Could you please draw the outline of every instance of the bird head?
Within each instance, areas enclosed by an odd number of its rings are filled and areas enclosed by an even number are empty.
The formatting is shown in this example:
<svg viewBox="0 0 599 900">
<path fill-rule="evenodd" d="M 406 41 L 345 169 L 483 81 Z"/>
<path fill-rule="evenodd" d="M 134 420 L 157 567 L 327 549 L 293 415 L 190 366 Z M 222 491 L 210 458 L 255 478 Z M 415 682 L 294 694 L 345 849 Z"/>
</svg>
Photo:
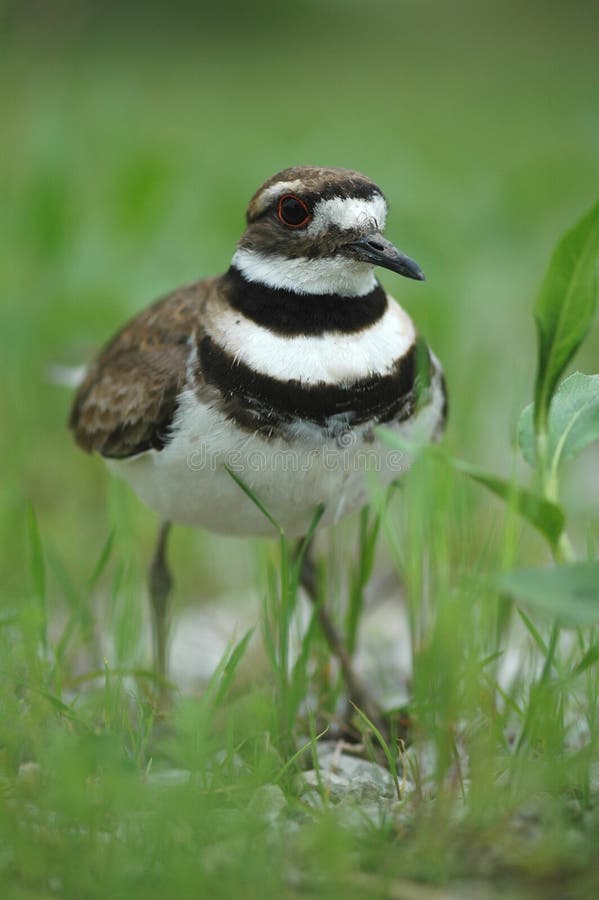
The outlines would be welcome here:
<svg viewBox="0 0 599 900">
<path fill-rule="evenodd" d="M 347 169 L 302 166 L 283 170 L 266 181 L 252 197 L 247 210 L 247 227 L 238 244 L 232 263 L 248 280 L 263 283 L 272 288 L 279 288 L 305 294 L 338 294 L 344 296 L 362 296 L 372 291 L 376 284 L 374 268 L 379 266 L 415 280 L 423 280 L 424 276 L 418 265 L 383 236 L 387 213 L 387 203 L 381 189 L 364 175 Z"/>
</svg>

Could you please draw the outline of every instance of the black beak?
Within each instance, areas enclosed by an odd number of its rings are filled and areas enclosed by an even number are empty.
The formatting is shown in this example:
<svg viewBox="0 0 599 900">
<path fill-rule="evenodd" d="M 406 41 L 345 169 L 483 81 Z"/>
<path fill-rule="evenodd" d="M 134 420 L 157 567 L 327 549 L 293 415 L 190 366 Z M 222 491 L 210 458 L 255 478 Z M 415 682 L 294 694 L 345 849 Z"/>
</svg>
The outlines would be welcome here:
<svg viewBox="0 0 599 900">
<path fill-rule="evenodd" d="M 397 249 L 391 242 L 387 240 L 377 231 L 364 236 L 345 245 L 344 250 L 347 255 L 355 259 L 388 269 L 406 277 L 422 281 L 426 279 L 417 263 Z"/>
</svg>

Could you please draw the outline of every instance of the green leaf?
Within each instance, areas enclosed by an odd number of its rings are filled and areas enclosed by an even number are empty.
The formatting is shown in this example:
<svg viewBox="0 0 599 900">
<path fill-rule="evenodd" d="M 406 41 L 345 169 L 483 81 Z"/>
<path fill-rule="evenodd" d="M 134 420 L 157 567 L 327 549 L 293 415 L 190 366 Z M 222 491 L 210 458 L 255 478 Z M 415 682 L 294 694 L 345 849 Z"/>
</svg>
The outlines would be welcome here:
<svg viewBox="0 0 599 900">
<path fill-rule="evenodd" d="M 579 625 L 599 623 L 599 560 L 567 564 L 546 569 L 521 569 L 504 572 L 496 577 L 495 582 L 499 590 L 530 605 L 553 615 L 566 624 Z"/>
<path fill-rule="evenodd" d="M 561 462 L 574 457 L 595 440 L 599 440 L 599 375 L 588 375 L 576 372 L 563 381 L 559 386 L 551 401 L 548 420 L 547 455 L 552 470 L 556 471 Z M 533 404 L 529 404 L 521 414 L 518 427 L 518 440 L 521 451 L 525 459 L 531 466 L 535 465 L 536 453 L 533 423 Z"/>
<path fill-rule="evenodd" d="M 563 236 L 554 251 L 535 306 L 534 314 L 538 339 L 538 367 L 535 386 L 534 407 L 535 430 L 540 433 L 545 431 L 549 404 L 559 379 L 589 330 L 595 312 L 597 295 L 596 284 L 596 265 L 599 254 L 599 202 L 576 225 Z"/>
<path fill-rule="evenodd" d="M 449 457 L 452 466 L 503 499 L 513 508 L 544 535 L 552 546 L 555 546 L 563 530 L 565 521 L 562 509 L 556 504 L 531 491 L 520 487 L 512 482 L 488 473 L 464 461 Z"/>
</svg>

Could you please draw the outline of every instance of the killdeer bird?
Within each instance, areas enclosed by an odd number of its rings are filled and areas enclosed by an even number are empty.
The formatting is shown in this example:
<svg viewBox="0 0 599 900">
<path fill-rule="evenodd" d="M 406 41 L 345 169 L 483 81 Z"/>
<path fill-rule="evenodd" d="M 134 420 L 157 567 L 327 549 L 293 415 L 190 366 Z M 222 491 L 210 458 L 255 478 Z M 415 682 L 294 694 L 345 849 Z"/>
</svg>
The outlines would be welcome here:
<svg viewBox="0 0 599 900">
<path fill-rule="evenodd" d="M 377 265 L 417 281 L 424 277 L 418 265 L 382 236 L 388 208 L 382 191 L 371 179 L 351 170 L 296 166 L 275 174 L 252 196 L 247 212 L 247 225 L 225 274 L 196 282 L 160 299 L 132 319 L 110 341 L 87 372 L 74 401 L 69 424 L 81 449 L 99 454 L 163 520 L 150 573 L 156 663 L 160 676 L 166 674 L 167 598 L 171 583 L 166 562 L 166 542 L 170 522 L 193 525 L 232 535 L 274 535 L 273 526 L 238 485 L 241 479 L 290 537 L 304 535 L 318 507 L 324 503 L 323 526 L 367 502 L 364 468 L 376 469 L 389 484 L 408 463 L 382 445 L 375 426 L 385 425 L 406 438 L 434 439 L 444 427 L 446 397 L 441 365 L 419 336 L 411 319 L 375 278 Z"/>
</svg>

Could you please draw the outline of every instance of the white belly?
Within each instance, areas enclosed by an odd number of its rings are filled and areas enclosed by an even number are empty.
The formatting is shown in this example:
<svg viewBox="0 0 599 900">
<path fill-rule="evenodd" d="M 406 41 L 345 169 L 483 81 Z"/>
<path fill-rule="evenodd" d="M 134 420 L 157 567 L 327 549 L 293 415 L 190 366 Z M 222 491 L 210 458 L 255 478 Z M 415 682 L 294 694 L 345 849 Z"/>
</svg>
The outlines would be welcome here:
<svg viewBox="0 0 599 900">
<path fill-rule="evenodd" d="M 173 431 L 173 438 L 162 451 L 152 450 L 126 460 L 108 460 L 110 468 L 128 481 L 143 502 L 168 521 L 203 527 L 216 532 L 234 535 L 276 536 L 273 526 L 235 481 L 227 469 L 232 470 L 256 496 L 289 537 L 301 536 L 305 533 L 319 504 L 325 503 L 324 524 L 329 524 L 360 507 L 368 500 L 367 472 L 375 472 L 382 483 L 389 484 L 410 466 L 410 458 L 384 447 L 378 439 L 366 441 L 367 425 L 344 434 L 339 439 L 323 438 L 322 429 L 308 423 L 299 425 L 294 443 L 280 438 L 270 439 L 244 432 L 214 409 L 199 402 L 193 392 L 187 390 L 181 397 Z M 432 401 L 411 421 L 391 427 L 406 439 L 429 439 L 440 421 L 443 398 L 438 378 L 433 385 Z"/>
</svg>

